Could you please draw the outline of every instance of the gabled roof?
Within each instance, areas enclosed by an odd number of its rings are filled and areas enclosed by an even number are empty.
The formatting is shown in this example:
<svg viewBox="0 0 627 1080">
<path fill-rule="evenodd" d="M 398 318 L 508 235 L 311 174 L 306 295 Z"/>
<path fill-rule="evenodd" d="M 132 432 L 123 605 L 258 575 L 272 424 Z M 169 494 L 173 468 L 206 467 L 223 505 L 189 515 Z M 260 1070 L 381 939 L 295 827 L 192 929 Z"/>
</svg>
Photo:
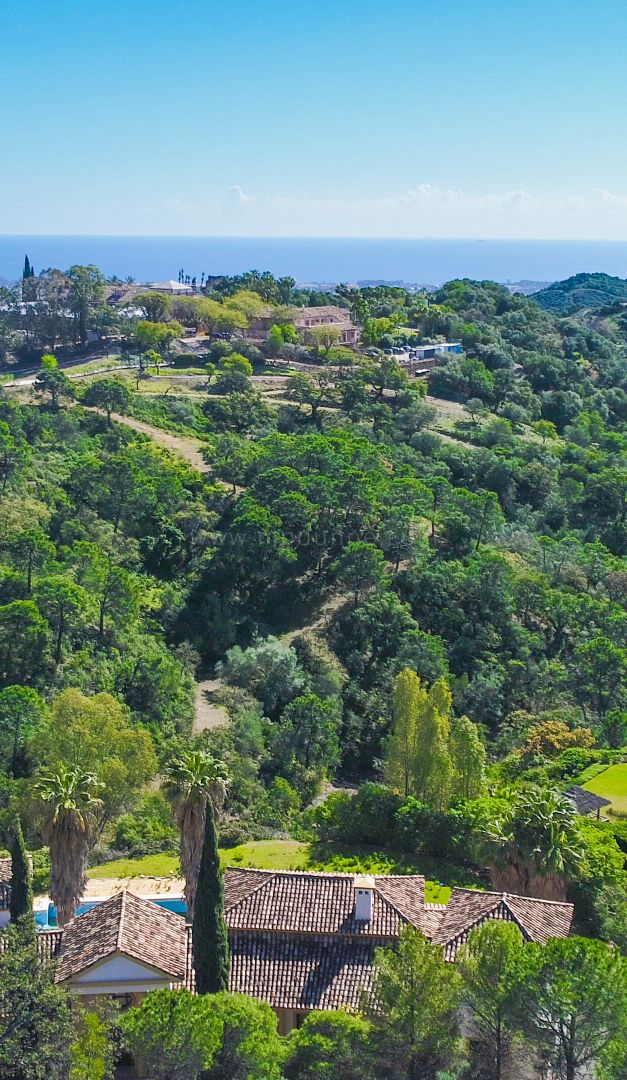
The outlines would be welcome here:
<svg viewBox="0 0 627 1080">
<path fill-rule="evenodd" d="M 295 325 L 301 324 L 304 320 L 316 318 L 322 320 L 328 323 L 351 323 L 351 317 L 350 311 L 339 306 L 331 305 L 323 305 L 319 306 L 297 308 L 294 318 Z"/>
<path fill-rule="evenodd" d="M 587 815 L 596 812 L 606 806 L 611 805 L 611 801 L 577 785 L 573 785 L 564 792 L 565 797 L 571 801 L 580 815 Z"/>
<path fill-rule="evenodd" d="M 361 938 L 309 935 L 230 932 L 229 937 L 229 990 L 264 1001 L 273 1007 L 301 1010 L 321 1009 L 358 1008 L 362 993 L 371 987 L 374 956 L 378 942 L 366 937 Z M 191 927 L 188 927 L 188 953 L 184 986 L 193 993 L 195 986 L 193 963 Z"/>
<path fill-rule="evenodd" d="M 551 937 L 567 937 L 570 932 L 574 911 L 573 904 L 503 893 L 483 892 L 467 889 L 455 888 L 447 905 L 441 921 L 433 936 L 433 941 L 444 946 L 446 960 L 453 960 L 460 946 L 465 943 L 471 931 L 489 920 L 494 919 L 516 923 L 527 940 L 545 944 Z"/>
<path fill-rule="evenodd" d="M 289 871 L 267 871 L 230 868 L 226 871 L 224 885 L 226 925 L 232 930 L 311 934 L 330 934 L 389 939 L 397 937 L 403 924 L 409 923 L 422 929 L 424 913 L 424 878 L 420 876 L 374 876 L 373 916 L 368 922 L 355 920 L 355 902 L 354 875 Z"/>
<path fill-rule="evenodd" d="M 305 1011 L 311 1009 L 358 1008 L 362 992 L 370 990 L 376 947 L 393 944 L 404 924 L 410 923 L 443 948 L 445 958 L 451 962 L 473 929 L 491 919 L 515 922 L 527 940 L 543 943 L 552 937 L 568 937 L 573 917 L 573 905 L 502 893 L 455 888 L 447 906 L 424 903 L 424 878 L 416 876 L 373 876 L 373 917 L 368 923 L 355 921 L 355 875 L 228 868 L 224 877 L 225 919 L 229 929 L 230 988 L 276 1007 Z M 118 894 L 71 921 L 63 930 L 37 934 L 39 955 L 42 961 L 57 959 L 56 981 L 66 981 L 118 953 L 166 975 L 173 984 L 194 989 L 191 927 L 178 915 L 127 892 Z M 0 951 L 7 947 L 8 936 L 0 933 Z"/>
<path fill-rule="evenodd" d="M 83 914 L 72 919 L 64 929 L 56 978 L 61 983 L 114 954 L 120 953 L 176 979 L 183 979 L 185 971 L 186 932 L 183 918 L 131 893 L 124 891 L 99 904 Z"/>
</svg>

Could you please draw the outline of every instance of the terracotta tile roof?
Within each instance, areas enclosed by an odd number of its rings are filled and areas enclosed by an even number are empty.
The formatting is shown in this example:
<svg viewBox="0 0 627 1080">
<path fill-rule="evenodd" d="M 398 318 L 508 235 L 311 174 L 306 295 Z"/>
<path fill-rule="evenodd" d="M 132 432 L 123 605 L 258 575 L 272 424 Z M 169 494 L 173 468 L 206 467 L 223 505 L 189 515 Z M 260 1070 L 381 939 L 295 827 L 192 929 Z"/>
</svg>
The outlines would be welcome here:
<svg viewBox="0 0 627 1080">
<path fill-rule="evenodd" d="M 433 939 L 443 919 L 446 908 L 446 904 L 425 903 L 424 907 L 423 924 L 423 931 L 426 937 Z"/>
<path fill-rule="evenodd" d="M 375 950 L 381 944 L 392 944 L 404 924 L 411 923 L 444 948 L 445 959 L 452 960 L 472 929 L 491 918 L 516 922 L 528 940 L 543 942 L 554 936 L 568 936 L 573 916 L 573 905 L 500 893 L 455 888 L 448 905 L 424 904 L 424 880 L 420 877 L 374 877 L 373 918 L 368 924 L 354 921 L 354 875 L 232 869 L 225 872 L 225 918 L 229 928 L 230 966 L 230 989 L 267 1002 L 273 1007 L 299 1010 L 357 1008 L 362 993 L 370 988 Z M 65 930 L 38 934 L 38 947 L 42 961 L 59 957 L 56 979 L 62 981 L 118 951 L 169 975 L 174 983 L 194 989 L 191 929 L 178 915 L 128 893 L 118 894 L 70 922 Z"/>
<path fill-rule="evenodd" d="M 48 930 L 37 932 L 36 936 L 37 954 L 38 958 L 41 962 L 45 962 L 56 959 L 60 950 L 63 934 L 63 930 Z M 3 932 L 0 935 L 0 954 L 4 953 L 8 946 L 9 939 L 7 933 Z"/>
<path fill-rule="evenodd" d="M 402 925 L 408 922 L 422 929 L 424 914 L 424 878 L 419 876 L 374 876 L 373 918 L 367 922 L 354 919 L 355 895 L 354 874 L 331 874 L 291 871 L 266 871 L 229 868 L 225 875 L 225 920 L 229 929 L 290 933 L 348 935 L 389 939 L 396 938 Z"/>
<path fill-rule="evenodd" d="M 185 970 L 186 942 L 185 922 L 182 917 L 166 910 L 154 903 L 124 891 L 97 905 L 89 911 L 71 920 L 64 929 L 56 981 L 64 981 L 113 954 L 119 952 L 149 966 L 160 970 L 176 979 L 183 978 Z"/>
<path fill-rule="evenodd" d="M 274 1007 L 302 1010 L 319 1009 L 358 1008 L 361 993 L 371 988 L 373 957 L 378 944 L 372 940 L 311 935 L 306 937 L 269 933 L 251 933 L 231 931 L 229 935 L 230 968 L 229 989 L 263 1001 Z M 184 986 L 193 992 L 195 985 L 191 941 L 191 928 L 188 928 L 188 952 Z"/>
<path fill-rule="evenodd" d="M 604 807 L 611 805 L 611 801 L 577 785 L 573 785 L 564 792 L 565 797 L 573 804 L 580 815 L 587 815 L 591 813 L 595 813 Z"/>
<path fill-rule="evenodd" d="M 527 940 L 544 943 L 551 937 L 567 937 L 570 932 L 574 911 L 572 904 L 513 895 L 505 893 L 483 892 L 467 889 L 455 888 L 439 925 L 433 936 L 433 941 L 444 946 L 446 960 L 454 960 L 460 946 L 466 941 L 471 930 L 491 919 L 516 922 Z"/>
<path fill-rule="evenodd" d="M 351 323 L 351 318 L 350 311 L 338 306 L 328 305 L 326 306 L 307 307 L 295 309 L 294 324 L 298 327 L 302 327 L 307 328 L 305 324 L 307 320 L 320 320 L 316 325 L 322 325 L 334 323 Z"/>
</svg>

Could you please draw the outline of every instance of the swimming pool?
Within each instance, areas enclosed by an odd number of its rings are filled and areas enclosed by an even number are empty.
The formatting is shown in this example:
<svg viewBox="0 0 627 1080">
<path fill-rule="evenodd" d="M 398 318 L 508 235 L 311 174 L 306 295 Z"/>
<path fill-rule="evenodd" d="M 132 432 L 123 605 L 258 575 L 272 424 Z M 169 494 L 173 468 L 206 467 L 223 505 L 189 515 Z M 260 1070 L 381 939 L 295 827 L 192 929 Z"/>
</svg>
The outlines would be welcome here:
<svg viewBox="0 0 627 1080">
<path fill-rule="evenodd" d="M 47 908 L 35 912 L 35 919 L 37 926 L 41 929 L 57 928 L 58 924 L 56 907 L 51 902 Z M 187 912 L 187 907 L 183 898 L 166 898 L 146 897 L 152 902 L 169 911 L 185 916 Z M 94 900 L 80 904 L 75 911 L 75 916 L 80 916 L 98 906 L 104 900 Z"/>
</svg>

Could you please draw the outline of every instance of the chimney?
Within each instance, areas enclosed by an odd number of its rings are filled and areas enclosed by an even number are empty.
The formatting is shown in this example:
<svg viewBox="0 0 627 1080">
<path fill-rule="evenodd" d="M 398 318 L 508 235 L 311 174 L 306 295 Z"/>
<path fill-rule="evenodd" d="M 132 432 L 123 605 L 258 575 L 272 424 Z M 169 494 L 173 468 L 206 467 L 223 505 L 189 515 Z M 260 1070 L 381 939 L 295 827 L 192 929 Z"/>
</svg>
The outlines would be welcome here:
<svg viewBox="0 0 627 1080">
<path fill-rule="evenodd" d="M 355 901 L 355 907 L 354 916 L 356 921 L 371 922 L 373 911 L 373 901 L 375 882 L 374 876 L 370 875 L 355 875 L 354 879 Z"/>
</svg>

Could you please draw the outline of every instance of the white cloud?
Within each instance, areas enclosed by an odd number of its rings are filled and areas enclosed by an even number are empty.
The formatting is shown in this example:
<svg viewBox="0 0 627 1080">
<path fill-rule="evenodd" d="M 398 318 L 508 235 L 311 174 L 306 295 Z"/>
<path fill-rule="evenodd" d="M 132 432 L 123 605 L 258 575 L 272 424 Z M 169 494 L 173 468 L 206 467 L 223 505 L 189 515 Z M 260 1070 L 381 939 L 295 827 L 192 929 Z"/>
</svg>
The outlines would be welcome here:
<svg viewBox="0 0 627 1080">
<path fill-rule="evenodd" d="M 455 207 L 477 209 L 527 209 L 538 205 L 538 201 L 534 196 L 523 190 L 516 190 L 499 195 L 491 194 L 471 195 L 460 189 L 443 189 L 426 182 L 397 195 L 370 198 L 338 200 L 333 198 L 325 199 L 317 199 L 307 195 L 299 197 L 276 197 L 269 200 L 270 205 L 298 207 L 318 210 L 330 208 L 421 207 Z"/>
<path fill-rule="evenodd" d="M 581 193 L 552 194 L 531 192 L 525 189 L 470 191 L 461 186 L 441 187 L 424 179 L 404 189 L 364 195 L 354 190 L 342 196 L 317 196 L 312 191 L 299 193 L 251 194 L 238 184 L 221 193 L 195 197 L 195 193 L 177 190 L 165 194 L 160 201 L 136 209 L 133 224 L 140 232 L 231 235 L 300 236 L 480 237 L 487 238 L 619 239 L 627 236 L 627 193 L 600 188 Z"/>
<path fill-rule="evenodd" d="M 251 205 L 256 202 L 256 196 L 245 193 L 239 185 L 233 185 L 227 192 L 224 200 L 226 205 L 230 207 L 239 207 Z"/>
<path fill-rule="evenodd" d="M 627 208 L 627 195 L 621 195 L 613 193 L 606 189 L 601 188 L 596 191 L 596 207 L 603 208 Z"/>
</svg>

